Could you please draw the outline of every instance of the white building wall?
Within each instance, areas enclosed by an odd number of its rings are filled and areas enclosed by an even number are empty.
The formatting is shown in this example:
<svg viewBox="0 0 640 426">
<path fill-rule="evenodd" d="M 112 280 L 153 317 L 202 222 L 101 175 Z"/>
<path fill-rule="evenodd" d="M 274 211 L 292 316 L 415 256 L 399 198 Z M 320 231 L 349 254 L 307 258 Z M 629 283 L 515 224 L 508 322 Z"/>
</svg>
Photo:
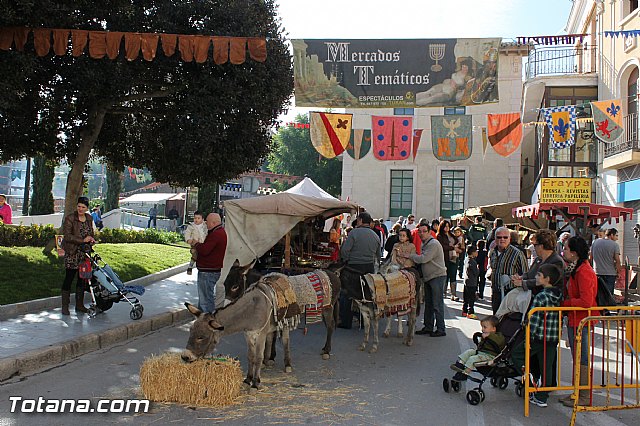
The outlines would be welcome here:
<svg viewBox="0 0 640 426">
<path fill-rule="evenodd" d="M 522 98 L 522 58 L 518 55 L 501 55 L 499 61 L 499 103 L 466 107 L 466 115 L 472 115 L 473 129 L 472 155 L 468 160 L 452 162 L 437 161 L 432 152 L 430 120 L 431 115 L 444 115 L 443 107 L 419 108 L 414 109 L 414 129 L 424 129 L 416 160 L 394 161 L 378 161 L 370 151 L 363 159 L 356 161 L 346 154 L 343 159 L 342 198 L 362 205 L 376 217 L 389 218 L 390 202 L 390 171 L 403 169 L 414 171 L 413 206 L 412 211 L 417 217 L 436 218 L 440 215 L 440 174 L 442 170 L 465 170 L 465 195 L 464 208 L 520 200 L 520 148 L 507 158 L 498 155 L 491 146 L 487 147 L 486 155 L 483 155 L 483 148 L 481 127 L 486 127 L 488 113 L 519 112 Z M 371 129 L 371 115 L 393 116 L 393 109 L 351 109 L 346 112 L 354 114 L 353 127 Z"/>
</svg>

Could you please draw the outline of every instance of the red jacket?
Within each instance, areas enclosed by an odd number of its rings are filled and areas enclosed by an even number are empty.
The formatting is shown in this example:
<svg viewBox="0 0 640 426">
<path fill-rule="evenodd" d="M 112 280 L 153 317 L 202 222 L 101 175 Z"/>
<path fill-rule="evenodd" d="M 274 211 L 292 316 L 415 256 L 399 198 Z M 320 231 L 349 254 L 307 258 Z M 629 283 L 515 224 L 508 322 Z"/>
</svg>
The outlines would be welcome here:
<svg viewBox="0 0 640 426">
<path fill-rule="evenodd" d="M 210 230 L 204 242 L 196 245 L 195 247 L 198 254 L 196 262 L 196 265 L 199 270 L 206 272 L 216 272 L 222 269 L 227 243 L 227 236 L 223 227 L 220 225 Z"/>
<path fill-rule="evenodd" d="M 412 241 L 416 248 L 416 253 L 417 255 L 421 255 L 421 251 L 422 241 L 420 237 L 419 230 L 418 226 L 411 231 L 411 233 Z"/>
<path fill-rule="evenodd" d="M 566 292 L 565 298 L 561 305 L 564 307 L 576 307 L 589 308 L 597 306 L 596 298 L 597 292 L 597 276 L 588 261 L 583 261 L 575 272 L 575 276 L 570 277 Z M 582 319 L 588 316 L 588 311 L 582 311 L 578 312 L 568 312 L 568 326 L 573 327 L 577 327 Z M 592 310 L 590 315 L 600 315 L 600 311 Z"/>
</svg>

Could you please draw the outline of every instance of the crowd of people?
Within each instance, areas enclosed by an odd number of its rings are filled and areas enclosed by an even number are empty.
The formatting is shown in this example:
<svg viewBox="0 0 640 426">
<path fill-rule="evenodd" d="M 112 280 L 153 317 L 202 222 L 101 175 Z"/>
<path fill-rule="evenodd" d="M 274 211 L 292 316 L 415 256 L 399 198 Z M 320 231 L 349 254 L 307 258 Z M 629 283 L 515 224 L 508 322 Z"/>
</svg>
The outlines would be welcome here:
<svg viewBox="0 0 640 426">
<path fill-rule="evenodd" d="M 530 233 L 523 243 L 519 233 L 506 227 L 501 219 L 495 219 L 490 231 L 480 215 L 467 230 L 443 218 L 429 222 L 423 218 L 415 222 L 415 216 L 400 217 L 387 233 L 383 220 L 375 220 L 364 211 L 347 230 L 340 258 L 361 275 L 375 271 L 382 257 L 386 257 L 392 270 L 414 267 L 420 271 L 425 303 L 423 326 L 416 334 L 437 337 L 447 336 L 444 318 L 444 297 L 458 302 L 457 279 L 462 278 L 463 286 L 461 316 L 476 320 L 476 301 L 484 299 L 485 282 L 489 279 L 491 287 L 491 316 L 482 318 L 483 339 L 477 349 L 462 354 L 452 366 L 457 372 L 455 377 L 461 379 L 471 371 L 474 362 L 498 354 L 505 341 L 495 334 L 498 321 L 507 313 L 518 312 L 524 314 L 533 307 L 571 307 L 592 308 L 597 306 L 598 278 L 605 282 L 612 294 L 617 277 L 621 269 L 619 248 L 617 244 L 617 230 L 613 228 L 598 233 L 591 247 L 583 237 L 544 229 Z M 552 386 L 556 379 L 554 372 L 562 321 L 558 312 L 533 313 L 530 320 L 532 369 L 543 386 Z M 565 318 L 569 345 L 574 356 L 576 347 L 576 331 L 581 320 L 588 315 L 586 311 L 570 312 Z M 580 365 L 580 385 L 588 385 L 589 363 L 588 356 L 589 344 L 585 343 L 578 358 Z M 339 327 L 351 328 L 353 318 L 350 301 L 342 298 Z M 548 392 L 537 392 L 530 397 L 532 403 L 541 407 L 547 406 Z M 512 358 L 515 365 L 524 365 L 524 343 L 514 349 Z M 587 390 L 580 390 L 579 397 L 581 406 L 588 403 Z M 573 407 L 573 401 L 568 397 L 559 401 Z M 588 343 L 588 330 L 584 327 L 582 339 Z"/>
</svg>

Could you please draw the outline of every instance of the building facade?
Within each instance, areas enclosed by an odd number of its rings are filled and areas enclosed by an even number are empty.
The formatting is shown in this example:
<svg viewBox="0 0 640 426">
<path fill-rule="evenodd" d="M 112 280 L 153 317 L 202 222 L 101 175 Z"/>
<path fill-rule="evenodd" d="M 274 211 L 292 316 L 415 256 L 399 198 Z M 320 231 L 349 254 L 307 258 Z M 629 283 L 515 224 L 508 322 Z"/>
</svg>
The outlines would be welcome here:
<svg viewBox="0 0 640 426">
<path fill-rule="evenodd" d="M 370 153 L 357 161 L 347 155 L 343 155 L 342 187 L 342 199 L 348 199 L 365 207 L 374 217 L 393 218 L 410 214 L 424 218 L 451 217 L 469 207 L 516 201 L 520 199 L 520 149 L 508 157 L 501 157 L 489 146 L 483 155 L 482 128 L 486 126 L 488 113 L 499 113 L 516 112 L 520 110 L 522 97 L 522 57 L 527 51 L 519 46 L 503 43 L 500 51 L 498 75 L 499 102 L 485 105 L 419 108 L 371 109 L 347 109 L 353 116 L 353 128 L 370 129 L 372 115 L 388 116 L 392 115 L 413 117 L 413 129 L 424 129 L 416 158 L 402 161 L 379 161 Z M 471 115 L 473 125 L 472 152 L 469 159 L 452 162 L 440 161 L 433 154 L 431 136 L 431 115 Z"/>
</svg>

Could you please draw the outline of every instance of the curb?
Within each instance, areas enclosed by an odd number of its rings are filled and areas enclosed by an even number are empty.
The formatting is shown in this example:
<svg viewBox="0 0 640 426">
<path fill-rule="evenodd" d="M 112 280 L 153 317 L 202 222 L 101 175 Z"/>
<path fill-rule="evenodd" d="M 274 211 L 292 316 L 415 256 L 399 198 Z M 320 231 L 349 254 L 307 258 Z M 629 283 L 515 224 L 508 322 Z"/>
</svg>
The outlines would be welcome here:
<svg viewBox="0 0 640 426">
<path fill-rule="evenodd" d="M 87 334 L 71 340 L 66 341 L 53 345 L 29 351 L 16 356 L 0 359 L 0 383 L 12 378 L 25 376 L 37 372 L 97 350 L 102 349 L 157 330 L 190 320 L 192 317 L 188 310 L 184 309 L 176 311 L 171 311 L 153 316 L 149 318 L 99 332 Z"/>
<path fill-rule="evenodd" d="M 60 296 L 50 297 L 0 306 L 0 321 L 4 321 L 21 315 L 55 308 L 60 306 Z M 169 277 L 186 271 L 189 263 L 185 263 L 180 265 L 161 271 L 126 282 L 125 285 L 136 285 L 147 286 L 155 282 L 165 279 Z M 71 298 L 74 298 L 73 292 Z"/>
</svg>

